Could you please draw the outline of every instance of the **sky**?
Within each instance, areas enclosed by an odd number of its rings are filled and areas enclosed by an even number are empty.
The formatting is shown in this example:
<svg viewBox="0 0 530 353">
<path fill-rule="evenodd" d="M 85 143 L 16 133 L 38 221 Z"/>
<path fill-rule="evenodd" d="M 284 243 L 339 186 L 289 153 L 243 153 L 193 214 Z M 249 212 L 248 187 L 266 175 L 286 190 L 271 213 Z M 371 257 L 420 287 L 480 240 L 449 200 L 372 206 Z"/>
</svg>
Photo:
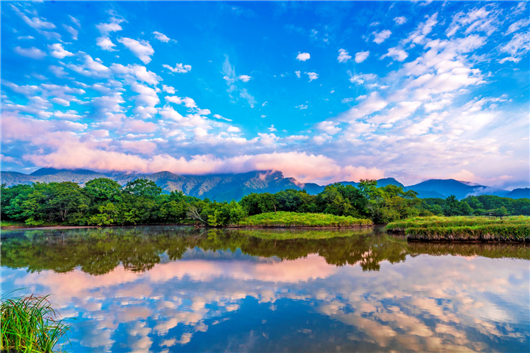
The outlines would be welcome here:
<svg viewBox="0 0 530 353">
<path fill-rule="evenodd" d="M 29 173 L 41 167 L 69 168 L 144 173 L 167 171 L 179 174 L 241 173 L 256 170 L 278 170 L 303 182 L 325 183 L 366 178 L 393 177 L 408 185 L 432 178 L 461 180 L 510 189 L 529 186 L 530 46 L 530 5 L 524 2 L 197 2 L 55 2 L 2 2 L 1 10 L 2 170 Z"/>
</svg>

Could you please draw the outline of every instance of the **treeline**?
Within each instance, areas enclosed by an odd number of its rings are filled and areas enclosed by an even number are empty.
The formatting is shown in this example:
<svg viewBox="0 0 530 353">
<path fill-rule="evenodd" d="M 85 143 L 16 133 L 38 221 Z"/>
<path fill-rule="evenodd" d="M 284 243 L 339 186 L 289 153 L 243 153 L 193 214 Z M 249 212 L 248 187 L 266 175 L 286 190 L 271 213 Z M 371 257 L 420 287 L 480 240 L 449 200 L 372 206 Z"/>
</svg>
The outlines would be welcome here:
<svg viewBox="0 0 530 353">
<path fill-rule="evenodd" d="M 374 180 L 363 180 L 356 186 L 337 184 L 329 185 L 318 195 L 310 195 L 304 190 L 285 190 L 274 194 L 266 193 L 246 195 L 240 202 L 218 202 L 187 196 L 178 190 L 164 195 L 161 188 L 152 181 L 145 179 L 138 179 L 121 186 L 111 179 L 97 178 L 86 183 L 84 187 L 72 182 L 37 183 L 30 185 L 17 185 L 10 187 L 1 186 L 1 220 L 19 221 L 32 226 L 59 224 L 70 225 L 124 225 L 198 222 L 210 226 L 222 226 L 239 223 L 245 217 L 268 212 L 284 211 L 306 213 L 320 213 L 369 219 L 378 224 L 419 216 L 440 215 L 467 215 L 480 214 L 511 215 L 530 215 L 530 199 L 515 200 L 491 196 L 470 197 L 460 201 L 453 197 L 445 199 L 418 199 L 415 191 L 406 191 L 400 187 L 392 185 L 378 188 Z"/>
<path fill-rule="evenodd" d="M 431 212 L 435 215 L 454 216 L 467 216 L 471 215 L 480 216 L 484 215 L 489 216 L 530 215 L 530 199 L 526 198 L 514 199 L 489 195 L 482 195 L 480 196 L 470 196 L 462 200 L 457 200 L 455 196 L 451 196 L 445 199 L 435 198 L 427 198 L 422 200 L 422 208 Z"/>
</svg>

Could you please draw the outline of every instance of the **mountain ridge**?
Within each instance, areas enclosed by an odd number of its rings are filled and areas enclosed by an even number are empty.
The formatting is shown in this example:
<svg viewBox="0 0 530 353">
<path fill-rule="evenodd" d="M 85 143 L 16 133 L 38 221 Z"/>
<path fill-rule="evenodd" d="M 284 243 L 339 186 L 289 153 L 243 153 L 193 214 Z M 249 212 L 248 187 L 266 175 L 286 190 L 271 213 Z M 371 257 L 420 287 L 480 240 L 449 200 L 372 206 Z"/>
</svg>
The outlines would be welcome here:
<svg viewBox="0 0 530 353">
<path fill-rule="evenodd" d="M 281 171 L 261 170 L 232 174 L 186 175 L 177 174 L 167 171 L 162 171 L 154 173 L 124 173 L 116 172 L 102 173 L 84 169 L 64 169 L 42 168 L 30 174 L 6 171 L 1 172 L 2 182 L 9 186 L 20 184 L 30 184 L 36 182 L 51 182 L 70 181 L 83 185 L 90 180 L 100 177 L 110 178 L 122 185 L 139 178 L 145 178 L 153 181 L 166 192 L 177 190 L 183 191 L 186 195 L 220 201 L 238 200 L 253 192 L 268 192 L 273 193 L 287 189 L 305 190 L 311 194 L 318 194 L 327 186 L 314 183 L 302 183 L 291 177 L 285 177 Z M 511 192 L 473 183 L 451 179 L 430 179 L 414 185 L 405 186 L 394 178 L 384 178 L 377 180 L 378 186 L 396 185 L 402 187 L 406 190 L 415 190 L 420 198 L 434 197 L 445 198 L 454 194 L 459 200 L 470 195 L 487 195 L 506 196 L 513 193 L 515 199 L 530 193 L 530 188 L 515 189 Z M 351 181 L 342 181 L 341 184 L 357 186 L 358 183 Z"/>
</svg>

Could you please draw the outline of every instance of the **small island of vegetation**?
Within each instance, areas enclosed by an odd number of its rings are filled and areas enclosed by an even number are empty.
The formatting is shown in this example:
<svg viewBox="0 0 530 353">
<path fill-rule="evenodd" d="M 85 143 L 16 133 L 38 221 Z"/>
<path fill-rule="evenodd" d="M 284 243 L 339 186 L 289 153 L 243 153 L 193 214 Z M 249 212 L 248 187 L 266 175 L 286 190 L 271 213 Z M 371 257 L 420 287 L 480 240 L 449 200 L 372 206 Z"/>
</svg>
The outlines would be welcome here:
<svg viewBox="0 0 530 353">
<path fill-rule="evenodd" d="M 275 227 L 275 228 L 290 227 L 365 227 L 373 225 L 372 221 L 368 219 L 359 219 L 348 216 L 338 216 L 330 214 L 306 213 L 301 213 L 280 211 L 278 212 L 269 212 L 247 217 L 241 220 L 237 225 L 241 227 Z"/>
<path fill-rule="evenodd" d="M 487 241 L 491 240 L 498 241 L 514 241 L 519 242 L 530 241 L 530 217 L 520 216 L 505 217 L 501 218 L 489 217 L 423 217 L 413 218 L 401 221 L 392 222 L 387 225 L 387 229 L 391 231 L 401 232 L 405 232 L 408 240 L 413 241 Z"/>
</svg>

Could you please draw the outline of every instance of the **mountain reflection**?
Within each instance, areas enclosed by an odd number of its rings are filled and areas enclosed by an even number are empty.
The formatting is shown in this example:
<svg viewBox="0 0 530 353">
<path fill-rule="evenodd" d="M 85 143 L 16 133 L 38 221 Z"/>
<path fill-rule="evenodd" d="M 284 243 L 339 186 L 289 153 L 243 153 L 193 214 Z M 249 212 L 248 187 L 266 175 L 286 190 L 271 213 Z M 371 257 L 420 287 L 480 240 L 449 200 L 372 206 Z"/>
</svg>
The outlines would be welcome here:
<svg viewBox="0 0 530 353">
<path fill-rule="evenodd" d="M 528 246 L 506 244 L 437 244 L 407 243 L 405 239 L 390 236 L 380 229 L 356 231 L 304 231 L 220 230 L 204 231 L 175 227 L 123 228 L 12 232 L 3 235 L 2 254 L 2 291 L 18 288 L 37 294 L 52 294 L 51 299 L 61 314 L 73 325 L 65 352 L 201 352 L 205 351 L 302 352 L 348 351 L 379 352 L 501 351 L 526 352 L 530 342 Z"/>
<path fill-rule="evenodd" d="M 339 266 L 359 264 L 364 271 L 379 271 L 381 261 L 387 261 L 393 264 L 406 260 L 407 255 L 415 256 L 423 254 L 436 255 L 482 256 L 493 258 L 507 257 L 525 259 L 530 259 L 530 247 L 526 246 L 505 244 L 446 244 L 408 243 L 404 238 L 387 235 L 382 229 L 342 230 L 265 230 L 261 229 L 241 230 L 196 230 L 190 227 L 142 227 L 138 228 L 114 228 L 59 230 L 52 231 L 42 230 L 34 230 L 22 232 L 11 232 L 4 236 L 1 252 L 3 265 L 12 268 L 27 268 L 30 272 L 46 270 L 53 270 L 57 272 L 68 272 L 79 266 L 83 272 L 93 275 L 101 275 L 109 272 L 121 264 L 127 271 L 140 272 L 150 270 L 155 264 L 182 259 L 185 253 L 195 248 L 214 252 L 227 251 L 234 252 L 239 249 L 245 255 L 292 260 L 306 257 L 310 254 L 318 254 L 329 264 Z"/>
</svg>

